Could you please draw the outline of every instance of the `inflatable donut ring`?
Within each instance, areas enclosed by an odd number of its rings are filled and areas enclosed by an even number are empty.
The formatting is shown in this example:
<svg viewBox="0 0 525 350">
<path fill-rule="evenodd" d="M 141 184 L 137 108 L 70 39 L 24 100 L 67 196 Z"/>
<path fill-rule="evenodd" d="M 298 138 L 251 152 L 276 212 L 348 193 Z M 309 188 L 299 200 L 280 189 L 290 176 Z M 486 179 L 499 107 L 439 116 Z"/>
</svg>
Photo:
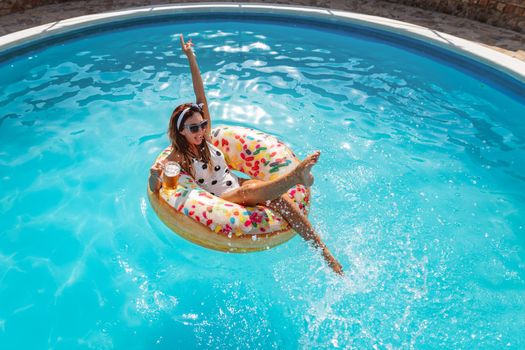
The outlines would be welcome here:
<svg viewBox="0 0 525 350">
<path fill-rule="evenodd" d="M 277 213 L 262 205 L 247 207 L 227 201 L 213 195 L 200 187 L 188 173 L 181 172 L 176 190 L 166 190 L 162 187 L 158 193 L 151 192 L 148 185 L 148 197 L 153 208 L 161 220 L 177 234 L 199 245 L 216 250 L 238 253 L 265 250 L 285 242 L 292 238 L 295 234 L 287 222 Z M 294 169 L 300 162 L 293 152 L 285 145 L 273 136 L 251 129 L 240 127 L 219 127 L 212 130 L 212 143 L 223 152 L 226 160 L 231 169 L 240 171 L 255 179 L 271 180 Z M 308 189 L 301 185 L 295 185 L 287 193 L 304 215 L 308 214 L 310 193 Z M 167 157 L 171 151 L 171 146 L 161 152 L 155 161 L 161 161 Z"/>
</svg>

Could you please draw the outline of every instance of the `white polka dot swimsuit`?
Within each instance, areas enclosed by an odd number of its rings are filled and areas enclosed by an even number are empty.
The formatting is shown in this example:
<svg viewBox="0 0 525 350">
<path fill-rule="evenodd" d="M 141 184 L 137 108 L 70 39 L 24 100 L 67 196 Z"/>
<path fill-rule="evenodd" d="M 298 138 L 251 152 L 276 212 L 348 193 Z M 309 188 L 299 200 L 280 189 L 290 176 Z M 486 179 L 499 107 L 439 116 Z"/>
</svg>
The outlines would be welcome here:
<svg viewBox="0 0 525 350">
<path fill-rule="evenodd" d="M 236 188 L 240 187 L 238 178 L 234 173 L 233 175 L 228 167 L 223 154 L 218 149 L 208 142 L 208 146 L 210 150 L 211 158 L 213 166 L 213 169 L 208 169 L 209 165 L 193 158 L 193 166 L 195 173 L 195 180 L 197 184 L 207 191 L 216 196 L 220 196 L 225 193 Z"/>
</svg>

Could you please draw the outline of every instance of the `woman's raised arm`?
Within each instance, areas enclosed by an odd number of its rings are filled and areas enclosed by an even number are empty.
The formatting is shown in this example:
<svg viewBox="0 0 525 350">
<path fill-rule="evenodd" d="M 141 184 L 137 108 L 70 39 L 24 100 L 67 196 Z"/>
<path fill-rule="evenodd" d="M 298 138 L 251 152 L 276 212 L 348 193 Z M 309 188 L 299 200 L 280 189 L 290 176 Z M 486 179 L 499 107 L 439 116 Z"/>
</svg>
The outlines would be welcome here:
<svg viewBox="0 0 525 350">
<path fill-rule="evenodd" d="M 180 38 L 181 46 L 183 51 L 186 55 L 188 59 L 190 67 L 192 77 L 192 81 L 197 104 L 203 103 L 202 111 L 204 119 L 208 120 L 208 124 L 207 128 L 206 133 L 207 138 L 209 139 L 211 130 L 211 118 L 209 112 L 202 79 L 196 59 L 196 57 L 192 48 L 194 45 L 190 38 L 186 43 L 182 34 L 181 33 Z"/>
</svg>

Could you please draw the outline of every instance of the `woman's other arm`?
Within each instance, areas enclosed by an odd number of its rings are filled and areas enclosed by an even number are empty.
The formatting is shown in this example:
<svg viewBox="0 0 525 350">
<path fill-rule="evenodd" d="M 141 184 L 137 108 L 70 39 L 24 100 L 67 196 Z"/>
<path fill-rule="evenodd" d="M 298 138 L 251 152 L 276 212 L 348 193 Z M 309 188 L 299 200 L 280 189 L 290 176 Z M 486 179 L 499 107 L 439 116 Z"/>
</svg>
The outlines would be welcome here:
<svg viewBox="0 0 525 350">
<path fill-rule="evenodd" d="M 197 62 L 196 57 L 192 48 L 194 45 L 190 38 L 186 43 L 182 34 L 181 33 L 180 38 L 181 46 L 183 51 L 187 56 L 190 67 L 192 78 L 193 87 L 196 98 L 197 104 L 202 103 L 203 105 L 202 109 L 203 111 L 203 118 L 208 121 L 208 125 L 206 134 L 209 140 L 211 128 L 211 118 L 209 112 L 203 83 L 199 68 Z"/>
</svg>

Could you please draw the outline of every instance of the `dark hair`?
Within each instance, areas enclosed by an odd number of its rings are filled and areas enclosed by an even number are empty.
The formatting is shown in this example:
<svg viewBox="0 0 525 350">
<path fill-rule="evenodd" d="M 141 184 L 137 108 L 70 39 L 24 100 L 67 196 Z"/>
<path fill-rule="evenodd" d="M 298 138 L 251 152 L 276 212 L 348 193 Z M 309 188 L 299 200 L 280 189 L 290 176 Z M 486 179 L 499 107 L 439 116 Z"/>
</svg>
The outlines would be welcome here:
<svg viewBox="0 0 525 350">
<path fill-rule="evenodd" d="M 180 134 L 184 127 L 185 121 L 196 113 L 203 113 L 201 108 L 193 103 L 184 103 L 175 108 L 175 109 L 172 113 L 169 124 L 168 135 L 173 148 L 181 154 L 184 158 L 180 167 L 190 175 L 195 176 L 191 158 L 196 158 L 204 163 L 208 164 L 208 169 L 212 169 L 213 167 L 211 160 L 211 154 L 205 138 L 197 148 L 198 155 L 191 152 L 190 146 L 184 135 Z M 180 127 L 177 129 L 177 122 L 180 115 L 186 108 L 190 108 L 184 115 L 179 123 Z"/>
</svg>

